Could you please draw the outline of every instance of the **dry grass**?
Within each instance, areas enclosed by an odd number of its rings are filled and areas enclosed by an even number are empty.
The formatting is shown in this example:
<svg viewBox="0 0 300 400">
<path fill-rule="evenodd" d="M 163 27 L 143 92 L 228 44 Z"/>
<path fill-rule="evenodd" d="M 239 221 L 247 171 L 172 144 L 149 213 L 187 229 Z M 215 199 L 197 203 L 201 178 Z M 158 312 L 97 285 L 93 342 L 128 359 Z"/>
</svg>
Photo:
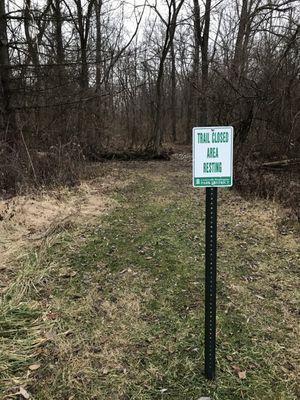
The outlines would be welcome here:
<svg viewBox="0 0 300 400">
<path fill-rule="evenodd" d="M 219 219 L 218 381 L 207 383 L 201 373 L 203 362 L 203 267 L 204 223 L 203 192 L 191 189 L 189 160 L 177 159 L 171 162 L 112 163 L 110 179 L 98 176 L 75 192 L 64 193 L 58 201 L 67 205 L 80 203 L 80 207 L 66 219 L 60 214 L 53 226 L 45 224 L 45 230 L 36 230 L 32 236 L 42 235 L 43 239 L 25 242 L 24 248 L 32 247 L 21 259 L 12 253 L 6 266 L 4 293 L 1 304 L 1 349 L 5 349 L 0 358 L 1 396 L 14 399 L 22 386 L 33 399 L 109 399 L 114 400 L 195 399 L 208 394 L 214 399 L 230 400 L 249 399 L 296 400 L 299 394 L 298 382 L 299 366 L 297 310 L 299 305 L 299 289 L 297 285 L 297 270 L 300 260 L 299 240 L 292 229 L 278 230 L 278 225 L 282 225 L 282 210 L 276 203 L 256 200 L 246 201 L 233 191 L 220 190 Z M 246 379 L 240 379 L 237 371 L 246 371 Z M 41 365 L 35 370 L 30 370 L 30 365 Z"/>
<path fill-rule="evenodd" d="M 98 220 L 99 216 L 107 213 L 117 204 L 107 192 L 123 187 L 131 182 L 125 180 L 121 181 L 116 179 L 116 166 L 106 167 L 102 168 L 102 176 L 105 170 L 106 177 L 101 176 L 97 178 L 83 181 L 80 185 L 75 188 L 61 188 L 56 190 L 37 193 L 24 196 L 17 196 L 10 199 L 0 201 L 0 250 L 2 258 L 2 272 L 5 267 L 9 270 L 9 263 L 11 259 L 16 260 L 16 258 L 37 244 L 30 241 L 38 241 L 52 235 L 73 225 L 85 225 L 87 222 L 92 225 Z M 98 169 L 94 168 L 93 174 Z"/>
</svg>

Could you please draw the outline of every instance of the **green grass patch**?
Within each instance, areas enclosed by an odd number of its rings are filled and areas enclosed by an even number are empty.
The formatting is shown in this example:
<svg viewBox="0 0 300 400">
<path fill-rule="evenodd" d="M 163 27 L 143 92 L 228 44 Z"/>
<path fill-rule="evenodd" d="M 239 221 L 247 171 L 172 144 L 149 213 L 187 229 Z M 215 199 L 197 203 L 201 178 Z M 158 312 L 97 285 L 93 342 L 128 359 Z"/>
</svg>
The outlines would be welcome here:
<svg viewBox="0 0 300 400">
<path fill-rule="evenodd" d="M 161 180 L 151 175 L 151 171 L 136 177 L 135 182 L 114 194 L 121 205 L 88 229 L 72 229 L 59 235 L 37 256 L 25 260 L 23 273 L 17 280 L 19 289 L 25 275 L 27 284 L 13 307 L 9 307 L 15 296 L 7 294 L 3 302 L 4 312 L 0 323 L 1 346 L 5 346 L 8 340 L 13 344 L 17 361 L 13 357 L 13 351 L 0 358 L 0 367 L 6 381 L 4 393 L 13 393 L 15 380 L 33 361 L 42 364 L 24 384 L 32 397 L 39 400 L 58 399 L 86 399 L 151 400 L 159 399 L 198 400 L 202 395 L 217 400 L 263 399 L 268 400 L 296 400 L 300 394 L 297 385 L 297 307 L 299 303 L 297 296 L 294 267 L 299 263 L 299 246 L 295 237 L 278 235 L 274 221 L 264 222 L 272 205 L 265 202 L 246 202 L 231 191 L 224 189 L 219 200 L 218 312 L 217 321 L 217 378 L 215 382 L 207 382 L 203 375 L 204 351 L 204 193 L 190 187 L 190 170 L 177 175 L 175 167 L 162 170 Z M 35 350 L 39 337 L 46 338 Z"/>
</svg>

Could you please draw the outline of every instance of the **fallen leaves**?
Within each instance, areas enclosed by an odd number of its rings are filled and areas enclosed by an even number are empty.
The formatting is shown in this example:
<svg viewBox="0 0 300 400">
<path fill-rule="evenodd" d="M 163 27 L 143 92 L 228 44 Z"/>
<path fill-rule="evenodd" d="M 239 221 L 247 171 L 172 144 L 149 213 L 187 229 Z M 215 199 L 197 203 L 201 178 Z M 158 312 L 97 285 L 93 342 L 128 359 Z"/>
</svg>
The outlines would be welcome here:
<svg viewBox="0 0 300 400">
<path fill-rule="evenodd" d="M 246 378 L 246 371 L 239 371 L 238 373 L 238 377 L 242 380 Z"/>
<path fill-rule="evenodd" d="M 46 313 L 43 317 L 43 319 L 44 321 L 49 320 L 55 320 L 59 318 L 59 313 L 50 311 L 51 312 Z"/>
<path fill-rule="evenodd" d="M 20 394 L 23 398 L 28 399 L 30 399 L 30 395 L 28 391 L 24 388 L 21 386 L 20 385 L 19 392 L 16 394 Z"/>
<path fill-rule="evenodd" d="M 246 379 L 246 371 L 242 371 L 239 366 L 233 365 L 232 364 L 232 368 L 236 374 L 239 378 L 239 379 L 243 380 Z"/>
<path fill-rule="evenodd" d="M 130 274 L 134 276 L 137 275 L 137 272 L 134 271 L 130 268 L 127 268 L 123 269 L 120 273 L 120 275 L 122 275 L 126 273 Z"/>
<path fill-rule="evenodd" d="M 33 364 L 28 367 L 30 369 L 28 370 L 34 371 L 40 368 L 41 366 L 41 364 Z"/>
<path fill-rule="evenodd" d="M 69 278 L 73 277 L 77 275 L 77 272 L 71 269 L 72 268 L 69 268 L 62 270 L 59 275 L 62 278 Z"/>
<path fill-rule="evenodd" d="M 105 367 L 104 367 L 101 372 L 102 372 L 102 375 L 106 375 L 109 374 L 109 369 Z"/>
</svg>

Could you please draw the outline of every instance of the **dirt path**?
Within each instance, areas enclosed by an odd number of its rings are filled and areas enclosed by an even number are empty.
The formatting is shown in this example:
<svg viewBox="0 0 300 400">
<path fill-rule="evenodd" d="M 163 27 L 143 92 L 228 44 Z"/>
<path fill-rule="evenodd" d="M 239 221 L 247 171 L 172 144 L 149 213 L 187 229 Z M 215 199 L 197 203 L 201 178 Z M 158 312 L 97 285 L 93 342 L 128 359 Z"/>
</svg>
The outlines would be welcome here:
<svg viewBox="0 0 300 400">
<path fill-rule="evenodd" d="M 140 174 L 150 174 L 158 179 L 166 168 L 177 169 L 179 160 L 184 161 L 186 166 L 191 157 L 183 153 L 174 154 L 173 162 L 154 163 L 124 162 L 109 162 L 105 164 L 94 164 L 87 168 L 86 175 L 94 177 L 82 182 L 80 186 L 73 188 L 61 188 L 54 190 L 45 190 L 38 193 L 24 196 L 16 196 L 8 200 L 0 200 L 0 250 L 2 261 L 2 270 L 8 264 L 26 251 L 40 244 L 40 240 L 44 239 L 55 232 L 73 224 L 77 225 L 92 224 L 98 219 L 100 215 L 108 212 L 118 204 L 111 195 L 114 191 L 124 187 L 134 181 L 136 170 Z"/>
</svg>

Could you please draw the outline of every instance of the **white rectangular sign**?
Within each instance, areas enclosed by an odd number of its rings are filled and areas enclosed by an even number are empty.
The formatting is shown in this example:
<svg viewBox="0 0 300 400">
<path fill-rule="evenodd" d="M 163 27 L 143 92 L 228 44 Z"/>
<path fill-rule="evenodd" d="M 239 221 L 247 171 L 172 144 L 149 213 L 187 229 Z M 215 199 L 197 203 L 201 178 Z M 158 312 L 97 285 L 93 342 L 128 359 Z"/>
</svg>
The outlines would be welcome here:
<svg viewBox="0 0 300 400">
<path fill-rule="evenodd" d="M 233 127 L 229 126 L 225 127 L 219 126 L 213 127 L 197 127 L 193 128 L 193 187 L 230 187 L 233 183 Z"/>
</svg>

